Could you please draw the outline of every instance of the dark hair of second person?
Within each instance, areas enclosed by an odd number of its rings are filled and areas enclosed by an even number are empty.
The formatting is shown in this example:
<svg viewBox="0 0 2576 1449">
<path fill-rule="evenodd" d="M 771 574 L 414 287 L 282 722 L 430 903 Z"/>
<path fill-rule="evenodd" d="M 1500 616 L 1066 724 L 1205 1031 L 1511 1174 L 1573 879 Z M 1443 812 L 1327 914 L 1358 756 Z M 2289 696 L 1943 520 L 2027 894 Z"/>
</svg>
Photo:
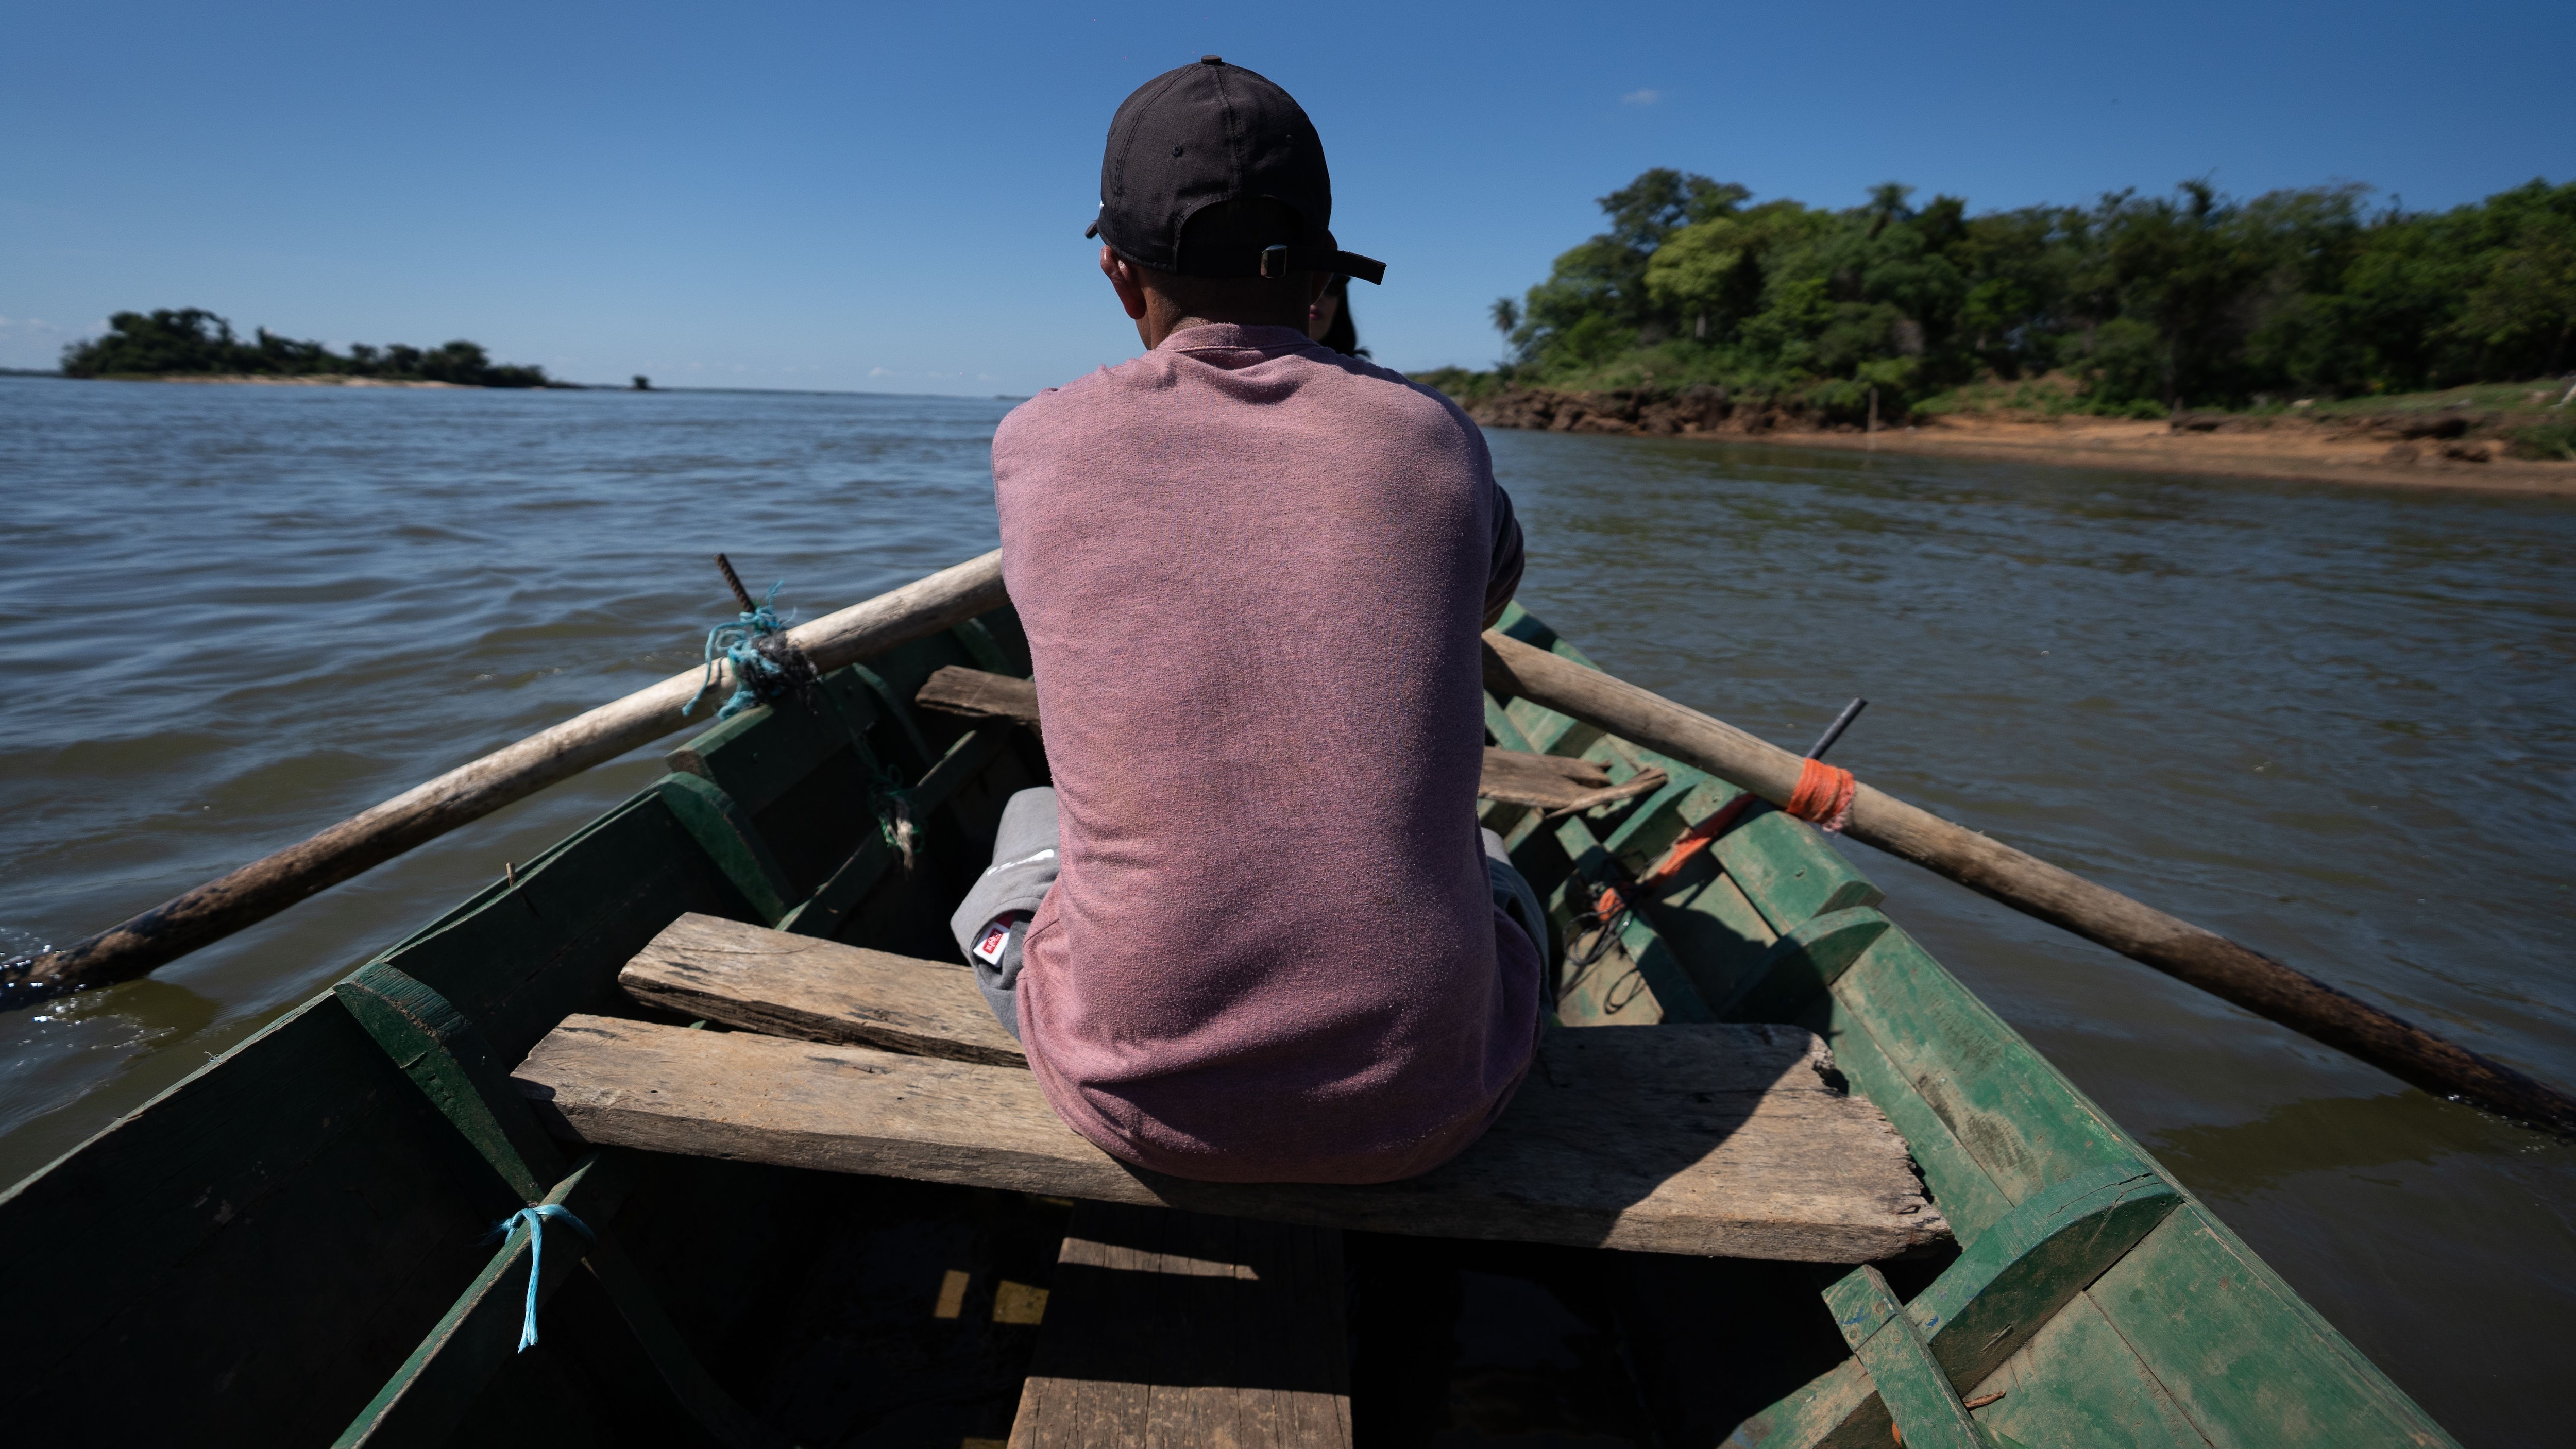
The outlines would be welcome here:
<svg viewBox="0 0 2576 1449">
<path fill-rule="evenodd" d="M 1336 274 L 1320 298 L 1310 307 L 1307 331 L 1311 339 L 1344 354 L 1366 357 L 1371 354 L 1359 346 L 1347 296 L 1350 277 Z"/>
</svg>

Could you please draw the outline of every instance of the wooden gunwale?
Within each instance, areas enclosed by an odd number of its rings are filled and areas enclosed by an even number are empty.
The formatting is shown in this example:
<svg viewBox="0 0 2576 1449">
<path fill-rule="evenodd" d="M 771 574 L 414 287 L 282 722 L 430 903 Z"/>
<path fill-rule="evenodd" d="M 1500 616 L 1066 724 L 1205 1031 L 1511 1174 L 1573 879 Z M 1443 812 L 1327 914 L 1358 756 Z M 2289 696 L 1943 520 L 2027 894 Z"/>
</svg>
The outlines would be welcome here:
<svg viewBox="0 0 2576 1449">
<path fill-rule="evenodd" d="M 1719 1020 L 1741 1010 L 1806 1026 L 1827 1038 L 1847 1079 L 1905 1132 L 1933 1196 L 1958 1229 L 1963 1265 L 1992 1257 L 2032 1205 L 2092 1172 L 2138 1172 L 2175 1205 L 2111 1262 L 2043 1285 L 2061 1303 L 2001 1364 L 1972 1364 L 1951 1398 L 2012 1388 L 1973 1422 L 2000 1442 L 2273 1443 L 2300 1433 L 2342 1444 L 2441 1444 L 2449 1438 L 2074 1087 L 1893 924 L 1871 930 L 1875 890 L 1804 824 L 1755 812 L 1624 925 L 1591 970 L 1560 983 L 1567 1022 Z M 125 1438 L 264 1443 L 337 1434 L 492 1268 L 482 1229 L 524 1200 L 327 990 L 0 1198 L 0 1323 L 34 1345 L 0 1404 L 23 1433 L 97 1436 L 103 1409 Z M 1007 609 L 835 676 L 808 715 L 760 709 L 698 736 L 673 754 L 673 773 L 379 956 L 435 990 L 512 1062 L 567 1013 L 644 1014 L 614 990 L 616 969 L 687 909 L 895 949 L 937 934 L 943 872 L 972 863 L 1007 790 L 1036 778 L 1028 744 L 912 714 L 909 695 L 942 663 L 1024 675 L 1027 661 Z M 1682 828 L 1725 804 L 1735 788 L 1522 701 L 1488 700 L 1495 745 L 1592 761 L 1618 781 L 1662 767 L 1665 786 L 1555 821 L 1508 801 L 1487 809 L 1571 942 L 1592 883 L 1648 867 Z M 1888 1415 L 1855 1358 L 1740 1425 L 1733 1442 L 1767 1446 L 1887 1441 Z M 919 862 L 908 872 L 880 836 L 875 784 L 892 773 L 920 782 L 946 760 Z M 256 1315 L 269 1327 L 268 1355 L 215 1352 L 219 1324 Z M 1580 663 L 1582 656 L 1515 607 L 1505 631 Z M 112 1271 L 74 1275 L 66 1232 L 98 1241 Z M 864 821 L 821 844 L 802 836 L 827 806 Z M 154 1370 L 161 1394 L 112 1398 L 104 1390 L 134 1368 Z M 505 1375 L 486 1396 L 540 1393 L 525 1375 Z M 303 1265 L 288 1283 L 260 1269 L 283 1260 Z M 1826 1311 L 1814 1295 L 1780 1313 Z M 1937 1361 L 1943 1339 L 1915 1327 Z M 831 774 L 834 800 L 808 800 Z"/>
<path fill-rule="evenodd" d="M 1935 1201 L 1949 1214 L 1965 1254 L 2016 1205 L 2087 1171 L 2122 1163 L 2142 1164 L 2175 1193 L 2179 1207 L 2071 1299 L 2072 1316 L 2105 1324 L 2116 1347 L 2100 1365 L 2106 1398 L 2126 1398 L 2122 1420 L 2141 1429 L 2140 1443 L 2273 1444 L 2291 1437 L 2274 1384 L 2303 1385 L 2297 1433 L 2339 1444 L 2425 1445 L 2454 1442 L 2106 1114 L 1898 928 L 1890 929 L 1792 1019 L 1823 1034 L 1845 1073 L 1908 1137 Z M 1788 1446 L 1887 1442 L 1888 1422 L 1855 1359 L 1744 1423 L 1729 1443 L 1784 1449 Z M 1757 824 L 1748 816 L 1711 850 L 1775 929 L 1799 924 L 1839 898 L 1768 852 L 1737 870 L 1724 844 Z M 2067 1400 L 2008 1394 L 1979 1418 L 2022 1443 L 2104 1442 L 2102 1421 L 2070 1422 Z M 1488 707 L 1489 728 L 1506 721 L 1529 743 L 1598 752 L 1606 736 L 1556 713 L 1517 699 Z M 2160 1303 L 2136 1281 L 2162 1271 L 2180 1279 L 2233 1285 L 2233 1322 L 2194 1324 L 2189 1298 Z M 1515 605 L 1500 622 L 1504 633 L 1590 668 L 1589 660 Z M 1799 835 L 1830 852 L 1812 828 L 1773 813 L 1775 840 Z M 1677 762 L 1658 759 L 1678 786 L 1715 781 Z M 1654 929 L 1697 902 L 1641 908 Z M 2152 1428 L 2179 1422 L 2195 1440 L 2157 1438 Z M 1668 829 L 1635 832 L 1658 847 L 1682 828 L 1677 818 Z M 2029 1368 L 2018 1356 L 1986 1377 L 1998 1381 Z M 1990 1390 L 1983 1381 L 1954 1386 L 1970 1397 Z M 1702 794 L 1697 819 L 1721 801 Z M 1663 802 L 1678 817 L 1683 794 Z"/>
</svg>

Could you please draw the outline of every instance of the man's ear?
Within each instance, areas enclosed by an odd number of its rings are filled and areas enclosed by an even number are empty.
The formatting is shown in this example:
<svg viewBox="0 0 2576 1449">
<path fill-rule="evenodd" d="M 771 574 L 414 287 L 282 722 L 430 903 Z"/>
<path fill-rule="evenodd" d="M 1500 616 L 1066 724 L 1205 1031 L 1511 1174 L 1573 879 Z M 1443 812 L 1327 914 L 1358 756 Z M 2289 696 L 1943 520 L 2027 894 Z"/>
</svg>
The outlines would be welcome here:
<svg viewBox="0 0 2576 1449">
<path fill-rule="evenodd" d="M 1128 316 L 1135 321 L 1146 317 L 1147 300 L 1136 268 L 1104 243 L 1100 255 L 1100 268 L 1110 282 Z"/>
</svg>

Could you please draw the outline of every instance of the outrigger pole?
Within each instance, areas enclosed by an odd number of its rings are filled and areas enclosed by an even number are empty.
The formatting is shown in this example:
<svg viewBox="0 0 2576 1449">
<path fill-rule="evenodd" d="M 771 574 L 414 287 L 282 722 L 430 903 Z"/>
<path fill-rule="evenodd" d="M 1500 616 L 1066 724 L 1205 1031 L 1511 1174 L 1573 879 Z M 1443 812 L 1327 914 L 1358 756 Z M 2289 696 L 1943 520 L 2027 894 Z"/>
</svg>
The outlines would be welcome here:
<svg viewBox="0 0 2576 1449">
<path fill-rule="evenodd" d="M 2423 1087 L 2576 1136 L 2576 1098 L 2252 950 L 1863 784 L 1857 784 L 1845 833 L 2139 961 Z M 559 781 L 693 723 L 682 709 L 710 685 L 705 668 L 694 668 L 494 752 L 62 950 L 0 964 L 0 1011 L 136 977 Z M 1485 682 L 1499 694 L 1523 697 L 1707 771 L 1777 805 L 1790 799 L 1805 766 L 1801 757 L 1649 691 L 1494 632 L 1485 634 Z M 966 621 L 1007 602 L 997 550 L 792 630 L 786 636 L 821 673 Z"/>
<path fill-rule="evenodd" d="M 2028 914 L 2069 930 L 2435 1093 L 2456 1096 L 2576 1137 L 2576 1097 L 2447 1040 L 2263 954 L 1921 809 L 1864 783 L 1857 784 L 1844 834 L 1910 861 Z M 1485 683 L 1498 695 L 1524 698 L 1701 769 L 1779 806 L 1791 798 L 1805 765 L 1798 755 L 1607 674 L 1489 630 L 1484 636 Z"/>
<path fill-rule="evenodd" d="M 730 665 L 719 658 L 494 752 L 67 948 L 0 965 L 0 1011 L 78 990 L 128 980 L 278 913 L 307 897 L 589 768 L 685 727 L 709 723 L 712 713 L 690 718 L 682 709 L 702 691 L 720 699 L 735 684 Z M 789 631 L 785 636 L 821 673 L 953 626 L 1006 603 L 997 550 Z"/>
</svg>

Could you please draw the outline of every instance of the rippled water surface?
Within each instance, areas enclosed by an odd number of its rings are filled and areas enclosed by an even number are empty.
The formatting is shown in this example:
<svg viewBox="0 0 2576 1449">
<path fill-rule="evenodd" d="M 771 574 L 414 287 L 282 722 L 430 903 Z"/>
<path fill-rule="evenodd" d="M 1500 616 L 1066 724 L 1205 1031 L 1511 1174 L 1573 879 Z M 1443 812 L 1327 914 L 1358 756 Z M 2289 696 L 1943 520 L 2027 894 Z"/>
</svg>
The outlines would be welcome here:
<svg viewBox="0 0 2576 1449">
<path fill-rule="evenodd" d="M 1525 601 L 1617 673 L 1797 748 L 1852 694 L 1873 702 L 1835 757 L 1879 785 L 2278 956 L 2550 1080 L 2576 1079 L 2576 505 L 1663 442 L 1495 433 L 1495 458 L 1531 535 Z M 0 379 L 0 647 L 9 682 L 0 741 L 0 953 L 69 941 L 523 734 L 685 667 L 729 604 L 707 556 L 720 548 L 811 616 L 993 546 L 987 443 L 1005 401 L 781 394 L 361 392 Z M 2444 1102 L 1897 862 L 1854 848 L 1902 921 L 2218 1209 L 2345 1333 L 2472 1445 L 2557 1442 L 2576 1272 L 2576 1151 Z M 500 871 L 631 791 L 660 767 L 650 750 L 518 806 L 137 983 L 0 1019 L 0 1182 L 30 1172 Z"/>
</svg>

